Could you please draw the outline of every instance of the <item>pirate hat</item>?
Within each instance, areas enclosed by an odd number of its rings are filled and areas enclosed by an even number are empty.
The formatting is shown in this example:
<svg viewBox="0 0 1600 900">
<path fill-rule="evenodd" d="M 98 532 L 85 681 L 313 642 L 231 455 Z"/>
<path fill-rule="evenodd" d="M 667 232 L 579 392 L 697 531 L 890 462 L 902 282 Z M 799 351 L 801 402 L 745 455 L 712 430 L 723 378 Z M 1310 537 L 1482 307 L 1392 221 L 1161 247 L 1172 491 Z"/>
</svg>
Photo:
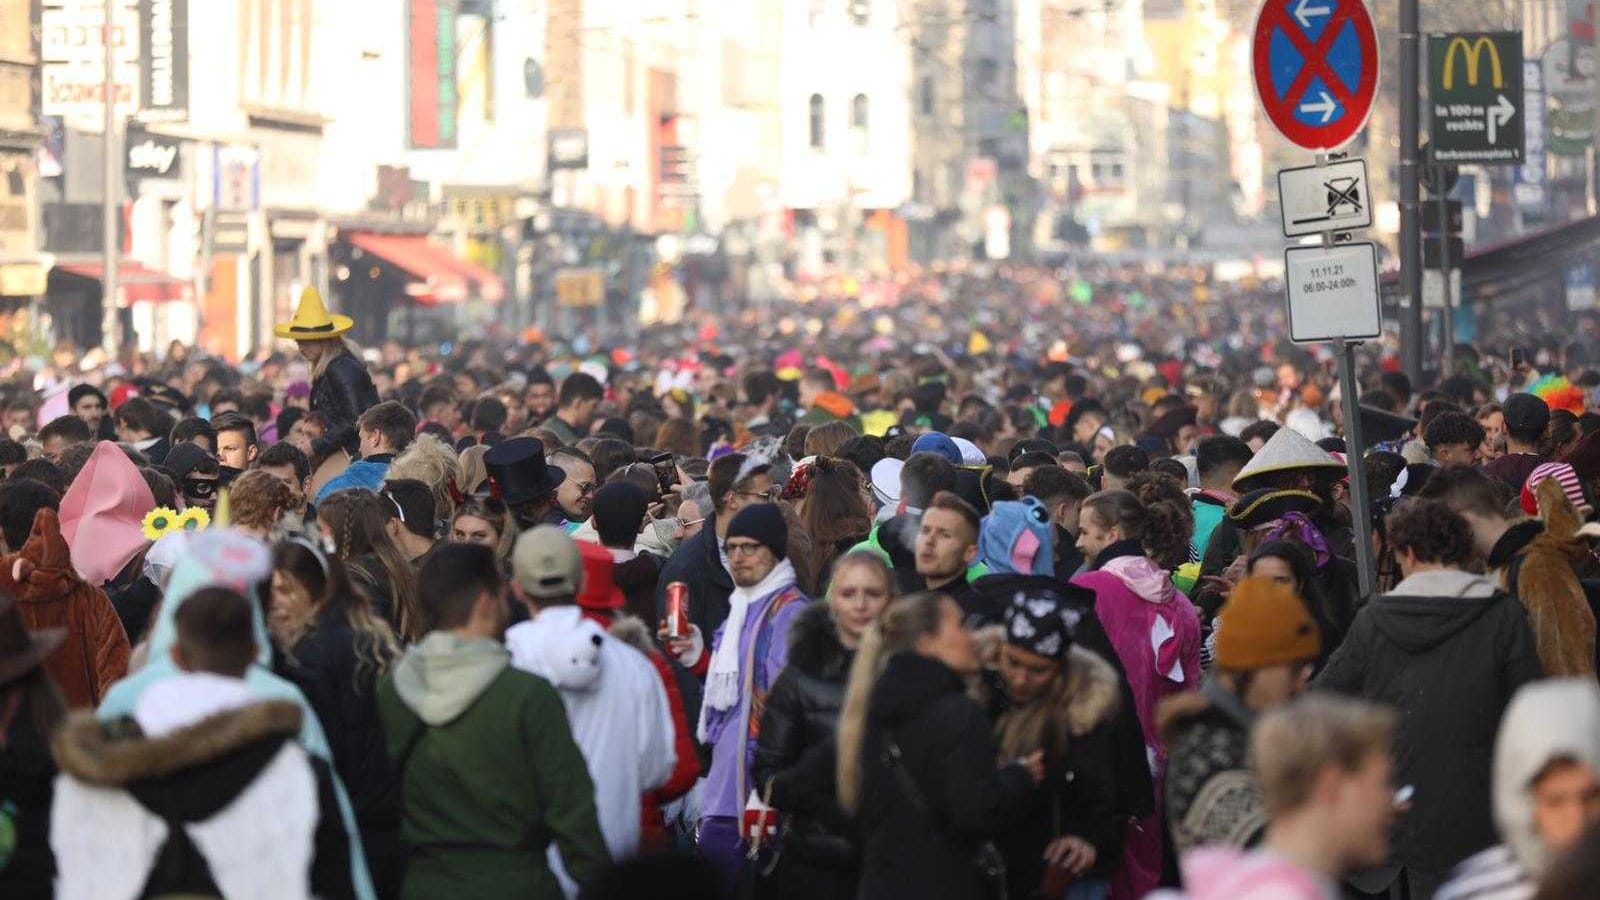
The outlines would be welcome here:
<svg viewBox="0 0 1600 900">
<path fill-rule="evenodd" d="M 288 323 L 275 326 L 274 331 L 277 337 L 293 340 L 318 340 L 336 337 L 350 330 L 354 323 L 351 317 L 329 313 L 320 294 L 315 288 L 307 287 L 302 292 L 299 304 L 294 315 Z"/>
</svg>

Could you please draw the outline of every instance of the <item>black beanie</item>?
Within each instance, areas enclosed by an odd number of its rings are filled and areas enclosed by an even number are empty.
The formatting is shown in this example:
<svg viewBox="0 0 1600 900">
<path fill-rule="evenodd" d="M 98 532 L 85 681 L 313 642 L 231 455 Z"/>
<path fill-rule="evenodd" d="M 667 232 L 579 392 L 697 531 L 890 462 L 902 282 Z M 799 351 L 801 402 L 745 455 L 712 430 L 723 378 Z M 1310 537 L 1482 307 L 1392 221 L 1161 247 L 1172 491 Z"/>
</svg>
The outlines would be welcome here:
<svg viewBox="0 0 1600 900">
<path fill-rule="evenodd" d="M 788 527 L 782 512 L 776 504 L 763 503 L 744 508 L 734 516 L 729 525 L 726 539 L 738 537 L 753 539 L 768 548 L 779 561 L 786 558 L 788 534 Z"/>
<path fill-rule="evenodd" d="M 595 528 L 603 545 L 632 548 L 637 538 L 651 499 L 640 486 L 626 480 L 617 480 L 605 484 L 594 495 L 592 506 Z"/>
</svg>

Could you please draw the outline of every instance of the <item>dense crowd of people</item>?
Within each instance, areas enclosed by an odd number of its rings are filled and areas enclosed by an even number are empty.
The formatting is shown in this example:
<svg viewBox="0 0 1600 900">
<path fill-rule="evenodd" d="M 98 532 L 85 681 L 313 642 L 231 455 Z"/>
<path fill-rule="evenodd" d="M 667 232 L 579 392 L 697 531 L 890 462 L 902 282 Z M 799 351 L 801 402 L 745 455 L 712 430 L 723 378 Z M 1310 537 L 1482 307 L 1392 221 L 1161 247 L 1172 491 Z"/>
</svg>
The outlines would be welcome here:
<svg viewBox="0 0 1600 900">
<path fill-rule="evenodd" d="M 1184 274 L 1013 272 L 949 272 L 907 283 L 893 306 L 827 300 L 687 320 L 602 349 L 587 334 L 364 350 L 344 338 L 352 325 L 309 290 L 275 335 L 297 347 L 232 366 L 174 345 L 166 356 L 83 366 L 68 355 L 12 365 L 0 445 L 0 897 L 238 897 L 1195 898 L 1581 898 L 1600 888 L 1600 686 L 1598 682 L 1600 365 L 1587 357 L 1588 322 L 1571 344 L 1529 344 L 1515 366 L 1459 346 L 1454 369 L 1412 384 L 1382 342 L 1362 350 L 1361 447 L 1349 442 L 1328 358 L 1287 343 L 1272 295 Z M 1373 500 L 1357 509 L 1351 479 Z"/>
</svg>

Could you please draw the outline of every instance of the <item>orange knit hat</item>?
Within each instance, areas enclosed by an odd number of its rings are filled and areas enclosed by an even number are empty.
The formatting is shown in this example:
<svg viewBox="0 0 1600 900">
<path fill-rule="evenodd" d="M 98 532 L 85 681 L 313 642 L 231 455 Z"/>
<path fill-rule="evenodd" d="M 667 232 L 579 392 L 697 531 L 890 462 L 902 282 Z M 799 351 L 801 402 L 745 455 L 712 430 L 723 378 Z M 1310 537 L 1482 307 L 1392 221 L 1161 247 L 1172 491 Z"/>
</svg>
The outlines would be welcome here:
<svg viewBox="0 0 1600 900">
<path fill-rule="evenodd" d="M 1276 665 L 1315 659 L 1321 652 L 1320 633 L 1305 604 L 1290 587 L 1263 577 L 1251 577 L 1243 580 L 1234 588 L 1218 615 L 1214 660 L 1217 666 L 1232 671 L 1254 670 Z"/>
</svg>

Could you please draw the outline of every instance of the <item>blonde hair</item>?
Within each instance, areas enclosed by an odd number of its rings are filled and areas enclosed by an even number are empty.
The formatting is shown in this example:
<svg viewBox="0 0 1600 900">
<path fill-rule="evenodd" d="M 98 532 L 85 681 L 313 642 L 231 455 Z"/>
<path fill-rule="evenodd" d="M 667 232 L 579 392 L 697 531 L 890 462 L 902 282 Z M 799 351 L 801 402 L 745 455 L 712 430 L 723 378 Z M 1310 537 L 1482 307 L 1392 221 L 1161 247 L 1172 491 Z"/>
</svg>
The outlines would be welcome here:
<svg viewBox="0 0 1600 900">
<path fill-rule="evenodd" d="M 1375 753 L 1390 753 L 1398 721 L 1393 710 L 1363 701 L 1326 694 L 1308 694 L 1263 716 L 1256 725 L 1250 744 L 1251 765 L 1261 787 L 1263 801 L 1269 816 L 1275 818 L 1303 807 L 1309 801 L 1318 774 L 1331 765 L 1353 774 Z"/>
<path fill-rule="evenodd" d="M 347 352 L 358 361 L 362 361 L 362 352 L 360 347 L 352 340 L 344 336 L 315 340 L 328 346 L 313 368 L 312 375 L 313 381 L 322 377 L 334 359 Z M 310 343 L 311 339 L 299 338 L 297 343 Z"/>
<path fill-rule="evenodd" d="M 942 604 L 950 599 L 946 594 L 933 592 L 919 592 L 891 602 L 880 620 L 874 623 L 864 632 L 851 667 L 839 720 L 837 744 L 837 788 L 840 805 L 848 813 L 854 814 L 859 807 L 862 775 L 861 757 L 872 691 L 889 659 L 901 652 L 913 652 L 918 639 L 937 633 L 942 623 Z"/>
<path fill-rule="evenodd" d="M 449 490 L 449 482 L 454 479 L 459 485 L 461 470 L 455 451 L 432 434 L 418 434 L 410 446 L 393 460 L 384 480 L 415 479 L 429 486 L 434 498 L 436 517 L 448 521 L 453 517 L 455 502 Z"/>
<path fill-rule="evenodd" d="M 481 443 L 461 451 L 458 462 L 459 476 L 458 487 L 463 495 L 475 494 L 488 478 L 488 471 L 484 458 L 489 448 Z"/>
</svg>

